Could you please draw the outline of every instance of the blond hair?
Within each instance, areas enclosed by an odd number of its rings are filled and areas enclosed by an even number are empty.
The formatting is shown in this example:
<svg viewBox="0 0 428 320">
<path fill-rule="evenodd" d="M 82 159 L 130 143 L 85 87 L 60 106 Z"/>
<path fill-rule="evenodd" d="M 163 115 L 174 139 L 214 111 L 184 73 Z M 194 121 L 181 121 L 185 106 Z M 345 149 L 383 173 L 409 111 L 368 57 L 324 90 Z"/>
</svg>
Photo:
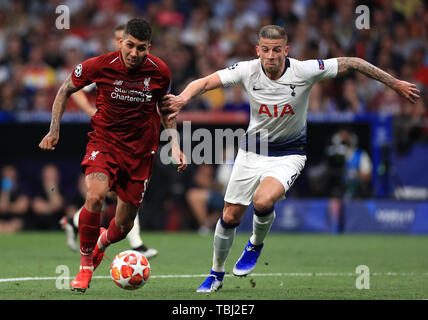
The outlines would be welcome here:
<svg viewBox="0 0 428 320">
<path fill-rule="evenodd" d="M 288 37 L 284 28 L 276 25 L 266 25 L 261 28 L 258 34 L 258 39 L 260 40 L 261 38 L 270 39 L 284 39 L 285 43 L 286 41 L 287 43 Z"/>
</svg>

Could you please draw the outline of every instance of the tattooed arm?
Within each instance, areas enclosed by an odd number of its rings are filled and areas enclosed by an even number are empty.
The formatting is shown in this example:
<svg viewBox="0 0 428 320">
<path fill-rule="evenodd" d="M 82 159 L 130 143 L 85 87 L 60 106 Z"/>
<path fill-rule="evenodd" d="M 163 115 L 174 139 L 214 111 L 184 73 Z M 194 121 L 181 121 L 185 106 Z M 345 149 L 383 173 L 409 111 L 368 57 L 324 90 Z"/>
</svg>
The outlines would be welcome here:
<svg viewBox="0 0 428 320">
<path fill-rule="evenodd" d="M 337 58 L 338 64 L 338 76 L 348 72 L 353 71 L 357 71 L 371 78 L 381 82 L 394 90 L 401 96 L 413 103 L 419 98 L 419 91 L 414 84 L 405 81 L 399 80 L 377 67 L 364 60 L 360 58 L 350 57 L 341 57 Z"/>
<path fill-rule="evenodd" d="M 59 128 L 61 119 L 71 94 L 79 90 L 72 82 L 70 75 L 61 86 L 57 93 L 57 94 L 53 103 L 51 120 L 50 127 L 48 134 L 43 138 L 39 145 L 40 148 L 44 150 L 54 150 L 56 145 L 59 140 Z"/>
</svg>

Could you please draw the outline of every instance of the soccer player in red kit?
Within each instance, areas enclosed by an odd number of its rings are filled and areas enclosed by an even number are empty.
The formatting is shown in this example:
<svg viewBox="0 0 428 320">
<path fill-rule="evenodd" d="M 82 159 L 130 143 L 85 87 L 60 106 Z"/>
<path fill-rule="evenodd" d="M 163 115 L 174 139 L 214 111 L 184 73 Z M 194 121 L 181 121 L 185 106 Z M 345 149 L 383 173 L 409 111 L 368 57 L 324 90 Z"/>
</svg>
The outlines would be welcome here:
<svg viewBox="0 0 428 320">
<path fill-rule="evenodd" d="M 89 133 L 89 140 L 81 167 L 85 175 L 87 190 L 85 204 L 79 217 L 80 251 L 81 255 L 80 270 L 76 277 L 71 283 L 71 289 L 83 292 L 88 288 L 95 268 L 101 263 L 104 252 L 108 245 L 122 240 L 132 228 L 137 211 L 141 204 L 151 175 L 154 159 L 159 143 L 161 119 L 165 128 L 176 128 L 175 119 L 169 120 L 167 114 L 159 114 L 158 104 L 169 89 L 171 76 L 168 66 L 160 59 L 150 54 L 151 26 L 143 19 L 132 19 L 127 24 L 120 45 L 120 50 L 89 59 L 78 65 L 60 88 L 53 103 L 52 116 L 49 133 L 40 142 L 39 147 L 44 150 L 54 150 L 59 138 L 59 124 L 69 98 L 72 93 L 93 82 L 97 83 L 96 114 L 90 119 L 93 131 Z M 105 198 L 110 189 L 118 194 L 116 213 L 107 230 L 100 233 L 100 213 Z M 179 147 L 177 139 L 173 137 L 171 142 L 173 159 L 178 163 L 178 172 L 186 168 L 185 158 Z"/>
</svg>

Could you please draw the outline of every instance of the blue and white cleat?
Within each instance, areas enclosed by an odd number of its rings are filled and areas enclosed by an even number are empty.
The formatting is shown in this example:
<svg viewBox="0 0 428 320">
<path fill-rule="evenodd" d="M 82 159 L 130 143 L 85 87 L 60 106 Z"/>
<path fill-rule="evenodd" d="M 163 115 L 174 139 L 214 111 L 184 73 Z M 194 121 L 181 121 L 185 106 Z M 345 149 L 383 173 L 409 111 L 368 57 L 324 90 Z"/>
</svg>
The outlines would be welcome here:
<svg viewBox="0 0 428 320">
<path fill-rule="evenodd" d="M 225 273 L 226 272 L 216 272 L 212 270 L 211 270 L 209 275 L 205 280 L 198 288 L 195 292 L 214 292 L 218 290 L 222 287 L 223 280 Z"/>
<path fill-rule="evenodd" d="M 254 270 L 264 244 L 257 245 L 253 245 L 249 240 L 248 243 L 244 250 L 242 254 L 236 263 L 233 269 L 233 274 L 236 276 L 245 277 Z"/>
</svg>

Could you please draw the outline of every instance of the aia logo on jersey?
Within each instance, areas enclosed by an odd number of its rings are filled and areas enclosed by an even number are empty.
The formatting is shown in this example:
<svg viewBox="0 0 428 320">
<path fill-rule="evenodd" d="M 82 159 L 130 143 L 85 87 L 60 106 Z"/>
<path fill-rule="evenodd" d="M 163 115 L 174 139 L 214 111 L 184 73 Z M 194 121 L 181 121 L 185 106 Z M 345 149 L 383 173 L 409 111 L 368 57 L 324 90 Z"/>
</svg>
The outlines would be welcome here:
<svg viewBox="0 0 428 320">
<path fill-rule="evenodd" d="M 290 115 L 294 115 L 295 113 L 291 105 L 287 104 L 286 103 L 283 107 L 279 107 L 276 105 L 273 106 L 273 110 L 272 114 L 271 112 L 268 107 L 268 106 L 264 104 L 260 106 L 259 111 L 259 115 L 264 114 L 265 114 L 269 117 L 276 117 L 274 118 L 283 117 L 288 114 Z"/>
</svg>

